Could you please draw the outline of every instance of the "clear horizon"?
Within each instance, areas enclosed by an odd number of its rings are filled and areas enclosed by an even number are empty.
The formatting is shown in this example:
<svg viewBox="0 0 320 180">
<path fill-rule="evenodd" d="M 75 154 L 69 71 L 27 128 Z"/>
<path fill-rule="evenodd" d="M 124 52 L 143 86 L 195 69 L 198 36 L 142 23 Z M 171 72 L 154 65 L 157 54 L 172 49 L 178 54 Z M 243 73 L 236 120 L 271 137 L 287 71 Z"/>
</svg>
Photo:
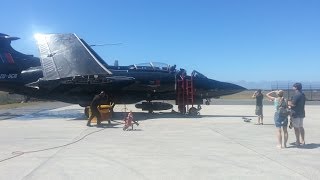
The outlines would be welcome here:
<svg viewBox="0 0 320 180">
<path fill-rule="evenodd" d="M 320 82 L 318 81 L 310 82 L 312 81 L 305 82 L 307 81 L 259 81 L 255 82 L 241 81 L 231 81 L 231 82 L 242 86 L 248 89 L 248 90 L 261 89 L 267 90 L 274 89 L 291 89 L 293 84 L 297 82 L 298 82 L 302 83 L 303 89 L 314 90 L 320 90 Z"/>
</svg>

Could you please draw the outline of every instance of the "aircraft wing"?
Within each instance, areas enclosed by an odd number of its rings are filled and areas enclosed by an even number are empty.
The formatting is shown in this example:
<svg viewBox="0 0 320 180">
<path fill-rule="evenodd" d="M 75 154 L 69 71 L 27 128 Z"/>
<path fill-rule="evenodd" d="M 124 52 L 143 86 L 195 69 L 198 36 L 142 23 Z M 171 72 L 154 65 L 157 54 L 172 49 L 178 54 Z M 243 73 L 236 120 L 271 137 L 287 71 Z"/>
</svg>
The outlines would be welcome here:
<svg viewBox="0 0 320 180">
<path fill-rule="evenodd" d="M 107 74 L 111 75 L 112 73 L 98 61 L 96 57 L 92 54 L 75 34 L 38 34 L 34 37 L 36 37 L 37 42 L 40 53 L 40 57 L 43 71 L 43 75 L 45 80 L 52 80 L 64 78 L 69 77 L 89 75 L 94 75 Z"/>
</svg>

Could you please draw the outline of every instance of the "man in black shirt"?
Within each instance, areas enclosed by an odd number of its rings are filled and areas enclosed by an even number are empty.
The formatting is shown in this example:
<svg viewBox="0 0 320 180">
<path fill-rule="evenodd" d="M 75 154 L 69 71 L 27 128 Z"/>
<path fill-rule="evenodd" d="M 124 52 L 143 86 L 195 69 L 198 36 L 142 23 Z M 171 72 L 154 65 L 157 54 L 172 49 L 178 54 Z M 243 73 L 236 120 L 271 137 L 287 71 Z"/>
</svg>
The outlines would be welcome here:
<svg viewBox="0 0 320 180">
<path fill-rule="evenodd" d="M 263 125 L 263 99 L 264 97 L 260 89 L 258 90 L 253 94 L 252 98 L 255 98 L 256 100 L 256 108 L 255 113 L 258 117 L 258 120 L 257 125 Z"/>
<path fill-rule="evenodd" d="M 101 124 L 101 115 L 98 109 L 98 107 L 101 103 L 101 102 L 105 97 L 106 95 L 104 91 L 101 91 L 101 93 L 95 96 L 92 101 L 90 105 L 91 113 L 91 115 L 88 120 L 87 125 L 87 126 L 91 126 L 91 121 L 95 116 L 97 119 L 97 126 L 100 126 Z"/>
<path fill-rule="evenodd" d="M 300 83 L 295 83 L 293 86 L 295 93 L 291 100 L 290 102 L 289 100 L 289 106 L 291 107 L 292 113 L 292 119 L 291 119 L 294 129 L 296 137 L 296 144 L 297 146 L 304 145 L 305 143 L 305 133 L 303 125 L 303 121 L 305 116 L 305 102 L 306 100 L 305 95 L 302 91 L 302 84 Z"/>
</svg>

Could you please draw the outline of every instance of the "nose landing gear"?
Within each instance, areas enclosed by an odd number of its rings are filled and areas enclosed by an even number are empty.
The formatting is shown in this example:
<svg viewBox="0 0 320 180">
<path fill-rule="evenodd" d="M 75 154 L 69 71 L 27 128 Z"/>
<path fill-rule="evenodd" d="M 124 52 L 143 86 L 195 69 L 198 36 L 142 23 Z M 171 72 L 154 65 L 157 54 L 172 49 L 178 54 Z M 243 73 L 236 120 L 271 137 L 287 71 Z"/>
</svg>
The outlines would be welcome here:
<svg viewBox="0 0 320 180">
<path fill-rule="evenodd" d="M 210 105 L 211 100 L 210 99 L 206 99 L 205 103 L 206 105 Z"/>
</svg>

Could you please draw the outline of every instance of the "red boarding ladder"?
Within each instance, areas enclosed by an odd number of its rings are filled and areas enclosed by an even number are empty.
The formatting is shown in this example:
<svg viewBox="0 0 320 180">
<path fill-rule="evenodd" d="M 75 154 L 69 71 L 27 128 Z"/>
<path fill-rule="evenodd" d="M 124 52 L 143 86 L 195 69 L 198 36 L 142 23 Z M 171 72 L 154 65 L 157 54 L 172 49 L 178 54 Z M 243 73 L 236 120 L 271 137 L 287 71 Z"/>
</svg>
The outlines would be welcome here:
<svg viewBox="0 0 320 180">
<path fill-rule="evenodd" d="M 192 105 L 193 108 L 194 102 L 194 92 L 193 81 L 193 77 L 191 76 L 190 78 L 186 79 L 185 78 L 186 89 L 185 87 L 186 91 L 186 96 L 187 104 L 187 108 L 189 111 L 189 105 Z"/>
<path fill-rule="evenodd" d="M 176 88 L 177 96 L 176 101 L 176 105 L 178 105 L 179 112 L 183 114 L 184 114 L 188 111 L 186 111 L 186 105 L 188 110 L 189 109 L 188 105 L 192 105 L 193 108 L 194 98 L 194 93 L 193 80 L 192 76 L 190 77 L 182 76 L 178 76 L 177 78 Z"/>
</svg>

